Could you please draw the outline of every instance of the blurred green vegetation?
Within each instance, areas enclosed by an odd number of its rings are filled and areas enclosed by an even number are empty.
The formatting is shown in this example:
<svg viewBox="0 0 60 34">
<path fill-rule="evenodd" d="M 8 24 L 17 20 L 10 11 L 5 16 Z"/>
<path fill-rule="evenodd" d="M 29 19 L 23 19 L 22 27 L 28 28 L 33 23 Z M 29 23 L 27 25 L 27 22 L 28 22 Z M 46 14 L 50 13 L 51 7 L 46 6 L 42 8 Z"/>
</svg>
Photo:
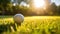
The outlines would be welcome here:
<svg viewBox="0 0 60 34">
<path fill-rule="evenodd" d="M 3 22 L 1 18 L 0 21 L 0 33 L 7 34 L 60 34 L 60 16 L 52 16 L 54 17 L 50 16 L 36 16 L 26 17 L 24 18 L 24 22 L 20 24 L 22 25 L 20 26 L 16 28 L 16 27 L 16 24 L 14 27 L 14 23 L 13 18 L 14 17 L 10 16 L 11 17 L 8 16 L 4 17 L 4 18 Z M 11 30 L 11 25 L 13 28 Z M 16 31 L 14 31 L 15 27 L 16 29 Z M 9 18 L 6 18 L 7 17 Z M 2 22 L 1 23 L 1 21 L 2 21 Z"/>
<path fill-rule="evenodd" d="M 47 15 L 45 16 L 50 15 L 60 15 L 60 4 L 58 7 L 55 3 L 51 3 L 50 5 L 48 5 L 44 8 L 35 9 L 35 8 L 24 6 L 20 6 L 18 3 L 15 7 L 13 4 L 11 1 L 12 0 L 0 0 L 0 15 L 13 15 L 19 13 L 20 13 L 26 16 L 31 15 L 31 16 L 34 15 Z M 21 3 L 21 2 L 20 1 L 20 3 Z"/>
</svg>

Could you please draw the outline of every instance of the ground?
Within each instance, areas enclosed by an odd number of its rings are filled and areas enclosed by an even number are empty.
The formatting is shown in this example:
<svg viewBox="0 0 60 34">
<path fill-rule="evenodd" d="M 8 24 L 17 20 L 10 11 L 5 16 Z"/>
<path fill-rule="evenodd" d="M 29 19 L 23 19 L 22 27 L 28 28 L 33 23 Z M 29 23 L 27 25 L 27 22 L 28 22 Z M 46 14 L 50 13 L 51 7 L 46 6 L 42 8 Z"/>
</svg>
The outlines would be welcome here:
<svg viewBox="0 0 60 34">
<path fill-rule="evenodd" d="M 22 26 L 17 27 L 17 31 L 15 33 L 12 28 L 12 32 L 6 31 L 8 32 L 3 32 L 3 34 L 60 34 L 60 16 L 27 16 L 29 17 L 24 17 L 24 20 L 22 24 L 20 25 Z M 0 25 L 5 24 L 7 24 L 14 23 L 13 18 L 13 16 L 3 16 L 5 17 L 0 16 Z M 3 19 L 3 20 L 2 21 L 2 19 Z M 0 27 L 0 29 L 1 29 L 1 28 Z"/>
</svg>

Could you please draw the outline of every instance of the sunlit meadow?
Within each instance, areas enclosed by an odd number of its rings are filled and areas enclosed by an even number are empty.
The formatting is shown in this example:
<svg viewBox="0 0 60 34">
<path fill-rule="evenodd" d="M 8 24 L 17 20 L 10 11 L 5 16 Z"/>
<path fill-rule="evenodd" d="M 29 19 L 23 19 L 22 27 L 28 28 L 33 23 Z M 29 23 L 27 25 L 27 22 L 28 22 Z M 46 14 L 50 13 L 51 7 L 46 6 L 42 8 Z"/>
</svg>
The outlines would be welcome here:
<svg viewBox="0 0 60 34">
<path fill-rule="evenodd" d="M 12 32 L 9 32 L 9 28 L 7 31 L 3 32 L 3 34 L 60 34 L 60 16 L 28 16 L 30 17 L 26 17 L 25 16 L 24 21 L 21 25 L 22 26 L 17 27 L 17 31 L 14 31 L 14 29 L 12 29 Z M 1 17 L 0 18 L 1 18 L 0 21 L 0 25 L 5 24 L 7 24 L 14 23 L 13 18 L 13 16 L 4 16 L 3 21 Z M 1 26 L 0 28 L 1 30 Z"/>
</svg>

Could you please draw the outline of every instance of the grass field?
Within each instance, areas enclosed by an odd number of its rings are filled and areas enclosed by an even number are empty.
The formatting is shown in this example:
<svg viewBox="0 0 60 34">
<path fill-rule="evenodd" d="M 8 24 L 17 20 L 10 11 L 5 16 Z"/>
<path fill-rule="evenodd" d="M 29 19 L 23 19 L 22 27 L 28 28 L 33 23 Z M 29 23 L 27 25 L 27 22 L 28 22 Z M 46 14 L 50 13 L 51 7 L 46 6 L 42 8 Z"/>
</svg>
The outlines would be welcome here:
<svg viewBox="0 0 60 34">
<path fill-rule="evenodd" d="M 31 17 L 26 17 L 25 16 L 24 21 L 21 25 L 22 26 L 17 27 L 17 31 L 15 33 L 12 28 L 12 32 L 9 32 L 9 29 L 7 32 L 3 32 L 3 34 L 60 34 L 60 16 L 29 16 Z M 4 16 L 3 19 L 1 15 L 0 18 L 0 25 L 7 24 L 14 23 L 13 18 L 13 16 Z M 0 27 L 0 29 L 1 29 L 1 28 Z"/>
</svg>

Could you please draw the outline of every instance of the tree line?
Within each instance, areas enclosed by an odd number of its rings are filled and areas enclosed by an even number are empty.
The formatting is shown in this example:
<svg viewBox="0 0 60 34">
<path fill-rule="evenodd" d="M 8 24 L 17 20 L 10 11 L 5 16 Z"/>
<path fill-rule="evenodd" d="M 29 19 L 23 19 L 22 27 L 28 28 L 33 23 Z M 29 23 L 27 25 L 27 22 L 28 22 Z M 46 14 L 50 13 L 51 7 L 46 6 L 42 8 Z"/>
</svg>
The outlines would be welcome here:
<svg viewBox="0 0 60 34">
<path fill-rule="evenodd" d="M 52 15 L 60 15 L 60 5 L 57 6 L 54 2 L 47 6 L 46 9 L 41 8 L 40 7 L 38 11 L 38 9 L 35 10 L 30 7 L 29 8 L 25 6 L 20 6 L 19 4 L 15 6 L 13 6 L 13 4 L 9 1 L 11 0 L 0 0 L 0 15 L 13 15 L 19 13 L 23 14 L 23 15 L 27 16 L 30 15 L 28 16 L 39 15 L 49 15 L 47 16 Z"/>
</svg>

